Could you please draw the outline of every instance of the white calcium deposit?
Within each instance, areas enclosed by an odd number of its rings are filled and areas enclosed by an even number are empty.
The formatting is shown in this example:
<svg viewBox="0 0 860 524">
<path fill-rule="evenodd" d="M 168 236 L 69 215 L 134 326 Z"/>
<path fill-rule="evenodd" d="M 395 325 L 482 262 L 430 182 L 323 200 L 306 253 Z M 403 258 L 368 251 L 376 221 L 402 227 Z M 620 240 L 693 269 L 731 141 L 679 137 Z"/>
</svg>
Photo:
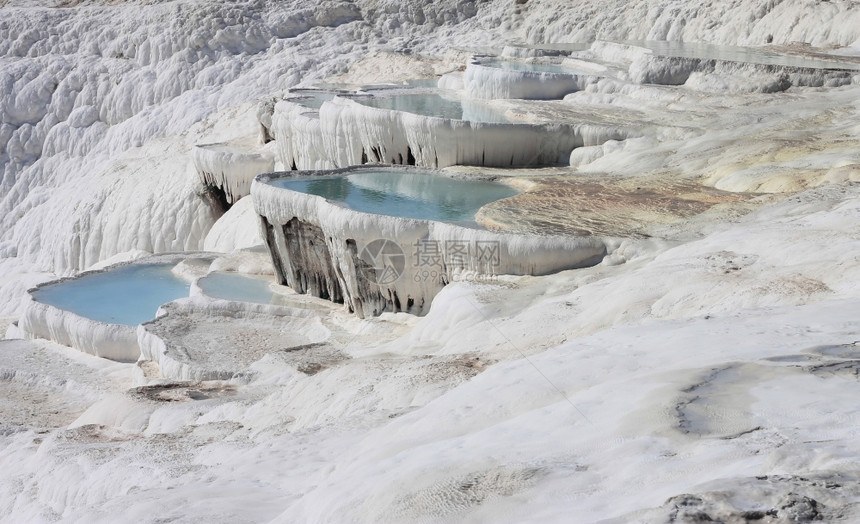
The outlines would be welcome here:
<svg viewBox="0 0 860 524">
<path fill-rule="evenodd" d="M 860 76 L 668 58 L 616 41 L 663 40 L 749 46 L 856 61 L 860 44 L 860 8 L 852 1 L 557 0 L 491 1 L 344 0 L 115 2 L 0 0 L 0 329 L 11 337 L 0 342 L 0 522 L 703 522 L 859 522 L 860 220 Z M 195 278 L 213 270 L 271 274 L 259 218 L 245 188 L 251 172 L 275 162 L 274 169 L 327 169 L 361 162 L 362 151 L 382 145 L 386 162 L 409 156 L 435 167 L 540 154 L 562 168 L 517 171 L 517 177 L 561 176 L 589 192 L 597 185 L 621 184 L 653 216 L 637 235 L 604 244 L 598 239 L 566 239 L 607 250 L 598 265 L 552 273 L 561 266 L 483 281 L 455 280 L 439 290 L 424 316 L 388 312 L 361 320 L 344 306 L 273 286 L 288 306 L 253 306 L 195 296 L 163 307 L 162 317 L 131 332 L 145 355 L 135 363 L 110 361 L 127 353 L 95 342 L 128 338 L 28 302 L 26 290 L 46 281 L 154 253 L 220 251 L 212 265 L 183 265 L 182 273 Z M 516 121 L 571 126 L 575 134 L 551 135 L 409 117 L 338 98 L 315 112 L 281 101 L 289 89 L 338 79 L 358 85 L 424 79 L 447 72 L 445 88 L 465 90 L 468 56 L 491 53 L 559 59 L 540 45 L 597 42 L 573 56 L 614 71 L 554 101 L 498 101 Z M 281 204 L 333 231 L 462 238 L 454 226 L 405 225 L 407 220 L 370 219 L 308 198 Z M 704 188 L 716 197 L 708 210 L 670 221 L 646 196 L 658 190 L 701 194 Z M 531 239 L 507 248 L 517 266 L 544 263 Z M 262 195 L 264 215 L 288 219 L 274 195 Z"/>
<path fill-rule="evenodd" d="M 274 169 L 275 158 L 273 152 L 263 151 L 257 152 L 253 142 L 244 141 L 234 144 L 206 144 L 193 147 L 193 158 L 196 171 L 200 180 L 204 185 L 224 194 L 224 200 L 229 206 L 235 203 L 241 198 L 250 194 L 250 186 L 255 176 L 261 173 L 270 172 Z"/>
<path fill-rule="evenodd" d="M 355 100 L 338 97 L 324 103 L 317 113 L 288 100 L 275 105 L 271 129 L 276 138 L 281 165 L 287 168 L 307 169 L 328 169 L 362 164 L 369 161 L 396 164 L 412 163 L 419 166 L 441 168 L 458 165 L 499 166 L 539 166 L 563 163 L 573 149 L 585 145 L 599 145 L 607 140 L 627 137 L 628 130 L 613 127 L 564 123 L 495 123 L 469 120 L 464 107 L 464 120 L 433 117 L 366 106 Z"/>
<path fill-rule="evenodd" d="M 589 83 L 597 80 L 589 75 L 573 73 L 564 73 L 529 71 L 516 71 L 483 65 L 478 61 L 471 61 L 467 66 L 463 77 L 464 89 L 468 95 L 475 98 L 496 99 L 560 99 L 570 93 L 583 89 Z"/>
</svg>

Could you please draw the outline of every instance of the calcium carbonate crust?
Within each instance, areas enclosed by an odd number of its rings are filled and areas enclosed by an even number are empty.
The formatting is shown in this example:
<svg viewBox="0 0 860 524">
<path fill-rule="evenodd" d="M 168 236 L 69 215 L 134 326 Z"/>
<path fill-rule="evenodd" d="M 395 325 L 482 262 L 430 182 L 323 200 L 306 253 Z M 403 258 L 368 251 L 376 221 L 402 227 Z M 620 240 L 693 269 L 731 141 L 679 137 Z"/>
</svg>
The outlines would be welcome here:
<svg viewBox="0 0 860 524">
<path fill-rule="evenodd" d="M 296 324 L 309 332 L 308 343 L 314 343 L 326 339 L 329 333 L 325 328 L 313 325 L 318 319 L 311 311 L 289 307 L 216 299 L 203 295 L 195 283 L 192 287 L 192 296 L 169 303 L 159 309 L 155 319 L 141 324 L 135 328 L 136 341 L 140 349 L 140 361 L 151 361 L 158 365 L 161 377 L 166 379 L 199 381 L 210 380 L 231 380 L 237 383 L 246 383 L 252 378 L 245 368 L 218 361 L 221 353 L 213 348 L 206 359 L 195 360 L 171 334 L 171 329 L 163 329 L 162 325 L 173 320 L 171 316 L 187 316 L 197 320 L 224 318 L 234 321 L 259 322 L 260 318 L 273 319 L 283 324 Z M 194 329 L 192 325 L 184 330 Z M 303 324 L 311 324 L 310 329 Z M 289 346 L 280 349 L 289 350 Z"/>
</svg>

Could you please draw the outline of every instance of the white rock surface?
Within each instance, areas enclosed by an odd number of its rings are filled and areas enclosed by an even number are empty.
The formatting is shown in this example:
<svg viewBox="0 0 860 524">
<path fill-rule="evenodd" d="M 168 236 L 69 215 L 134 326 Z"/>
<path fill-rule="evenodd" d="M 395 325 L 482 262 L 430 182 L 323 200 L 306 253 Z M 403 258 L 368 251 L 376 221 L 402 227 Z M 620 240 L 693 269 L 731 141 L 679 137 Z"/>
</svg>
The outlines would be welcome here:
<svg viewBox="0 0 860 524">
<path fill-rule="evenodd" d="M 254 209 L 252 198 L 243 198 L 235 203 L 230 209 L 215 222 L 204 240 L 203 247 L 204 251 L 223 252 L 229 252 L 240 249 L 245 249 L 264 244 L 264 239 L 261 232 L 260 220 Z"/>
<path fill-rule="evenodd" d="M 159 309 L 156 320 L 137 326 L 136 333 L 141 361 L 150 361 L 158 365 L 161 378 L 196 381 L 209 380 L 249 380 L 247 368 L 268 353 L 294 349 L 326 340 L 330 334 L 318 318 L 309 311 L 276 306 L 215 300 L 199 296 L 173 302 Z"/>
</svg>

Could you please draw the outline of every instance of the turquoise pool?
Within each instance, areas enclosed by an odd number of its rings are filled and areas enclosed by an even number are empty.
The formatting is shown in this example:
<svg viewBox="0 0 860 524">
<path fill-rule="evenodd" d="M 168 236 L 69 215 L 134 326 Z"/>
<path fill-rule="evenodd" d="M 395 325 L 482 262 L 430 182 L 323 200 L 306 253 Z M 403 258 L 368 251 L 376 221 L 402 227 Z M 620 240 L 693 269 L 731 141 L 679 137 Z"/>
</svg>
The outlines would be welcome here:
<svg viewBox="0 0 860 524">
<path fill-rule="evenodd" d="M 282 188 L 323 197 L 330 200 L 341 202 L 353 210 L 400 217 L 459 223 L 472 223 L 478 209 L 488 203 L 517 194 L 516 190 L 507 185 L 491 181 L 455 179 L 429 172 L 385 170 L 363 170 L 339 176 L 304 178 L 286 178 L 271 180 L 269 184 Z"/>
<path fill-rule="evenodd" d="M 505 117 L 505 111 L 485 102 L 474 100 L 460 100 L 452 98 L 447 98 L 435 93 L 403 93 L 399 94 L 361 98 L 355 98 L 356 102 L 372 107 L 416 114 L 424 116 L 492 123 L 512 123 L 509 119 Z"/>
<path fill-rule="evenodd" d="M 33 296 L 36 301 L 56 307 L 96 321 L 133 326 L 154 318 L 159 306 L 176 299 L 189 296 L 189 283 L 175 276 L 171 271 L 174 264 L 134 264 L 118 267 L 104 272 L 90 274 L 74 279 L 48 285 L 33 292 Z"/>
<path fill-rule="evenodd" d="M 505 70 L 527 72 L 540 72 L 560 74 L 585 74 L 581 71 L 560 65 L 539 63 L 529 63 L 513 61 L 492 60 L 478 62 L 482 66 L 496 68 Z"/>
<path fill-rule="evenodd" d="M 284 304 L 283 296 L 271 291 L 269 287 L 269 281 L 263 278 L 233 273 L 214 272 L 198 280 L 198 285 L 207 296 L 226 300 L 267 304 Z"/>
</svg>

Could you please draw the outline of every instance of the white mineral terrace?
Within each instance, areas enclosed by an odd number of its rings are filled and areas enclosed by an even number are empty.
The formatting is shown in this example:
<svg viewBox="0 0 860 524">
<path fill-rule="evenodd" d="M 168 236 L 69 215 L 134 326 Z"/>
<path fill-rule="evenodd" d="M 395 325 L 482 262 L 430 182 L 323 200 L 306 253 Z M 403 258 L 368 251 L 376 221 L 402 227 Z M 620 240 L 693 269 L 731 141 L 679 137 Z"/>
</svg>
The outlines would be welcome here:
<svg viewBox="0 0 860 524">
<path fill-rule="evenodd" d="M 287 169 L 331 169 L 376 162 L 440 168 L 456 165 L 512 166 L 552 165 L 566 162 L 573 148 L 585 145 L 598 145 L 608 140 L 626 138 L 631 130 L 595 123 L 544 123 L 481 121 L 486 114 L 499 112 L 485 102 L 464 100 L 461 116 L 447 118 L 370 106 L 360 98 L 352 99 L 338 96 L 322 104 L 318 111 L 311 110 L 297 101 L 285 100 L 275 104 L 271 130 L 277 142 L 279 162 Z M 387 90 L 371 95 L 382 99 L 399 96 L 415 96 L 440 97 L 436 92 L 425 90 L 411 90 L 405 93 Z M 456 101 L 459 95 L 447 94 Z"/>
<path fill-rule="evenodd" d="M 241 198 L 250 194 L 250 185 L 256 175 L 265 172 L 273 171 L 275 160 L 275 155 L 271 148 L 254 147 L 254 141 L 246 140 L 236 143 L 212 144 L 203 144 L 193 147 L 193 160 L 196 171 L 202 183 L 223 195 L 224 204 L 231 205 Z M 263 149 L 255 152 L 254 149 Z"/>
<path fill-rule="evenodd" d="M 626 66 L 626 79 L 637 84 L 686 85 L 695 89 L 747 92 L 773 92 L 784 91 L 794 86 L 833 87 L 860 82 L 860 62 L 849 59 L 823 59 L 818 55 L 788 55 L 765 51 L 755 48 L 659 42 L 642 42 L 624 43 L 604 41 L 595 41 L 588 50 L 574 52 L 569 56 L 579 59 Z"/>
<path fill-rule="evenodd" d="M 319 196 L 277 187 L 272 183 L 281 178 L 306 178 L 348 174 L 381 169 L 372 165 L 339 170 L 289 172 L 260 175 L 251 187 L 255 210 L 264 220 L 267 241 L 279 280 L 297 291 L 345 303 L 360 316 L 375 316 L 387 311 L 425 314 L 430 308 L 432 300 L 444 285 L 459 278 L 486 279 L 501 275 L 541 275 L 598 263 L 616 241 L 593 237 L 536 236 L 508 234 L 434 221 L 397 217 L 357 211 Z M 379 245 L 380 240 L 393 242 L 392 251 L 381 254 L 399 258 L 395 274 L 389 277 L 384 274 L 386 263 L 368 268 L 367 250 Z M 423 264 L 419 246 L 437 249 L 444 263 Z M 465 254 L 454 257 L 447 250 L 449 246 L 466 247 Z M 390 167 L 384 169 L 409 173 L 415 169 Z M 493 249 L 485 256 L 479 255 L 478 248 Z M 424 176 L 445 176 L 428 172 Z"/>
<path fill-rule="evenodd" d="M 98 357 L 127 362 L 134 362 L 141 356 L 137 340 L 136 327 L 97 321 L 78 315 L 73 312 L 42 303 L 30 298 L 17 325 L 16 338 L 26 337 L 46 339 Z"/>
<path fill-rule="evenodd" d="M 608 73 L 608 68 L 602 65 L 578 60 L 566 60 L 554 62 L 540 61 L 522 62 L 485 57 L 478 57 L 469 61 L 462 79 L 464 91 L 469 97 L 487 99 L 534 99 L 539 100 L 562 99 L 565 95 L 584 89 L 590 84 L 596 84 L 600 78 Z M 447 85 L 449 81 L 443 78 L 440 82 L 440 87 Z"/>
<path fill-rule="evenodd" d="M 160 304 L 189 295 L 190 279 L 175 270 L 181 261 L 184 265 L 210 262 L 205 255 L 169 255 L 152 257 L 136 262 L 119 264 L 103 269 L 86 272 L 76 276 L 41 284 L 29 290 L 17 328 L 21 335 L 33 338 L 44 338 L 99 357 L 128 362 L 135 362 L 141 355 L 136 332 L 138 324 L 154 318 Z"/>
<path fill-rule="evenodd" d="M 857 0 L 310 0 L 231 2 L 212 0 L 0 0 L 0 334 L 0 507 L 0 523 L 309 523 L 857 523 L 860 519 L 860 14 Z"/>
</svg>

